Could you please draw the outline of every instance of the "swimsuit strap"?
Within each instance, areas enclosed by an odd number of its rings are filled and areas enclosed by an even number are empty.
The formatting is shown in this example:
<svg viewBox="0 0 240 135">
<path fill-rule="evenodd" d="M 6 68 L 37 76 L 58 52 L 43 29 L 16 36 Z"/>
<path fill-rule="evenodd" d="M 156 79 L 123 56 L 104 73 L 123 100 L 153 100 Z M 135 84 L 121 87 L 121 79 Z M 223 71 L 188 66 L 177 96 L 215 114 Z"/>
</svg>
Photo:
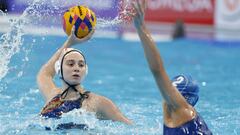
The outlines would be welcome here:
<svg viewBox="0 0 240 135">
<path fill-rule="evenodd" d="M 80 97 L 86 98 L 90 97 L 89 96 L 90 91 L 85 91 L 83 94 L 79 92 L 79 94 L 82 96 Z"/>
<path fill-rule="evenodd" d="M 82 102 L 89 97 L 89 95 L 90 91 L 85 91 L 83 94 L 79 92 L 80 96 L 80 98 L 78 99 L 80 102 L 80 108 L 82 106 Z"/>
<path fill-rule="evenodd" d="M 66 98 L 67 95 L 69 90 L 70 90 L 71 87 L 75 92 L 78 92 L 78 90 L 74 87 L 80 84 L 72 85 L 71 86 L 68 82 L 63 79 L 63 80 L 68 86 L 68 88 L 64 90 L 62 94 L 61 93 L 61 97 L 62 99 Z M 81 95 L 81 94 L 80 93 L 80 95 Z"/>
</svg>

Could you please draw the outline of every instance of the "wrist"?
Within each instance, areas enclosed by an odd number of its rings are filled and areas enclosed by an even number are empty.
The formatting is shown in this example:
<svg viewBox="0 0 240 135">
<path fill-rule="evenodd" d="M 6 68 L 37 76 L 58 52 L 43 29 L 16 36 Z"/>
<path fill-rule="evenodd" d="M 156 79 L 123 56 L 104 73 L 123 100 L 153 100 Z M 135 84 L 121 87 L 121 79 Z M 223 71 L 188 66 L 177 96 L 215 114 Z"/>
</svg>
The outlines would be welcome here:
<svg viewBox="0 0 240 135">
<path fill-rule="evenodd" d="M 140 32 L 141 32 L 145 31 L 146 27 L 144 23 L 143 23 L 137 27 L 137 31 Z"/>
<path fill-rule="evenodd" d="M 73 43 L 72 39 L 69 37 L 68 38 L 65 43 L 65 47 L 70 47 Z"/>
</svg>

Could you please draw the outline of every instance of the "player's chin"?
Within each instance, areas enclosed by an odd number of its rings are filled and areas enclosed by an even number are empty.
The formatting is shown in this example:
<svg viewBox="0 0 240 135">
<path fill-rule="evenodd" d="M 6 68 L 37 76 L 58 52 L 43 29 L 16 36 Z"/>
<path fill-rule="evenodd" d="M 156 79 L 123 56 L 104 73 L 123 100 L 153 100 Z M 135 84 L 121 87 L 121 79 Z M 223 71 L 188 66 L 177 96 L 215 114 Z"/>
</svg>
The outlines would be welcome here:
<svg viewBox="0 0 240 135">
<path fill-rule="evenodd" d="M 75 85 L 80 84 L 81 80 L 81 78 L 73 78 L 74 79 L 71 79 L 70 83 L 72 84 L 70 85 Z"/>
</svg>

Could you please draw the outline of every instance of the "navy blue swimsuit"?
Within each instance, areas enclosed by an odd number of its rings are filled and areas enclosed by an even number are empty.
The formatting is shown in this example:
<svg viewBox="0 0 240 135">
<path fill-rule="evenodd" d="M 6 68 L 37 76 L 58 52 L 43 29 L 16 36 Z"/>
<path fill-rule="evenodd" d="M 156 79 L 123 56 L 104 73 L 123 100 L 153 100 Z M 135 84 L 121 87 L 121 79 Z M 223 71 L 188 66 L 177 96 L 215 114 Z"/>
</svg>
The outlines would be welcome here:
<svg viewBox="0 0 240 135">
<path fill-rule="evenodd" d="M 82 96 L 76 100 L 61 100 L 61 94 L 59 94 L 52 99 L 42 110 L 40 115 L 46 118 L 61 118 L 61 114 L 69 112 L 75 109 L 80 109 L 82 105 L 83 100 L 87 98 L 88 98 L 89 91 L 87 91 L 83 94 L 79 94 Z M 80 128 L 82 129 L 87 128 L 87 125 L 83 124 L 77 124 L 70 122 L 72 123 L 66 123 L 58 125 L 57 129 L 67 129 L 76 128 Z M 50 129 L 46 127 L 47 130 L 52 130 Z"/>
<path fill-rule="evenodd" d="M 195 118 L 178 127 L 174 128 L 166 127 L 168 126 L 164 125 L 163 135 L 212 135 L 212 132 L 208 129 L 207 125 L 204 121 L 202 117 L 198 114 L 197 114 Z"/>
</svg>

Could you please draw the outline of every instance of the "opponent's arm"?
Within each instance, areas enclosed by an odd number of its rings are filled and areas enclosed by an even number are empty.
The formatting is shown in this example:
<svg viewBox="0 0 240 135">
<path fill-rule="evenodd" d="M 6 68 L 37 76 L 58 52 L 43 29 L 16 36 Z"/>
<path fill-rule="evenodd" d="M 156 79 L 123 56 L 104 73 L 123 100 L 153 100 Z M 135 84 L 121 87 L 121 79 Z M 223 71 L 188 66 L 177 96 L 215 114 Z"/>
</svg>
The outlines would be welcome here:
<svg viewBox="0 0 240 135">
<path fill-rule="evenodd" d="M 172 84 L 164 68 L 162 60 L 160 54 L 152 37 L 150 33 L 146 27 L 144 21 L 144 15 L 146 2 L 147 1 L 143 0 L 143 3 L 141 3 L 137 0 L 137 3 L 133 4 L 134 8 L 136 12 L 135 14 L 129 14 L 132 15 L 134 20 L 134 24 L 143 46 L 145 55 L 146 58 L 151 71 L 153 74 L 158 87 L 162 95 L 168 106 L 169 106 L 174 109 L 185 106 L 185 107 L 188 105 L 184 98 Z"/>
</svg>

